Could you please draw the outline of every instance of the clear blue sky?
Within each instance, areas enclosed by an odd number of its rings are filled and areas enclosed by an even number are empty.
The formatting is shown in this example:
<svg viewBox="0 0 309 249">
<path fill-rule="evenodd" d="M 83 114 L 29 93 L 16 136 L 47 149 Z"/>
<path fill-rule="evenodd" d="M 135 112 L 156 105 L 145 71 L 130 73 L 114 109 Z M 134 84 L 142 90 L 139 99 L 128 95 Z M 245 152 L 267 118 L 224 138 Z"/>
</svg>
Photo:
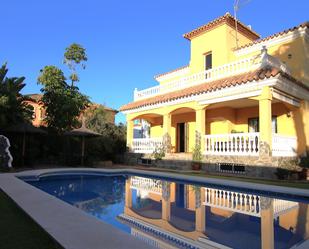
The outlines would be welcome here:
<svg viewBox="0 0 309 249">
<path fill-rule="evenodd" d="M 23 93 L 37 93 L 41 89 L 36 80 L 40 69 L 47 65 L 55 65 L 61 67 L 68 76 L 66 68 L 62 63 L 64 50 L 69 44 L 76 42 L 82 44 L 87 50 L 88 57 L 87 68 L 80 73 L 80 81 L 78 85 L 81 91 L 89 96 L 92 101 L 117 108 L 133 99 L 133 91 L 135 87 L 141 89 L 155 85 L 154 75 L 171 70 L 177 67 L 188 64 L 189 60 L 189 42 L 181 37 L 184 33 L 228 12 L 233 13 L 233 0 L 158 0 L 154 1 L 146 0 L 109 0 L 54 0 L 50 1 L 34 0 L 21 1 L 11 0 L 1 2 L 1 14 L 0 63 L 7 61 L 9 69 L 9 76 L 25 76 L 27 85 Z M 263 37 L 309 20 L 309 0 L 284 1 L 258 0 L 251 0 L 241 8 L 238 15 L 241 21 L 249 25 Z M 125 120 L 123 114 L 117 114 L 117 122 Z"/>
</svg>

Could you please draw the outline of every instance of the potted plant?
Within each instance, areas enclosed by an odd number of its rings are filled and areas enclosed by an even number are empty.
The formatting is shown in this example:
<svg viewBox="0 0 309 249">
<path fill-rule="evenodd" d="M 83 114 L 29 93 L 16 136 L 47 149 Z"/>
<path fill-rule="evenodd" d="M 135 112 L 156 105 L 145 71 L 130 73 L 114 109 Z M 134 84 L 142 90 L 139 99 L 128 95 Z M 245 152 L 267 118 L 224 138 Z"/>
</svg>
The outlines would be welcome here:
<svg viewBox="0 0 309 249">
<path fill-rule="evenodd" d="M 201 170 L 201 166 L 203 157 L 201 150 L 201 146 L 198 142 L 198 145 L 197 143 L 193 149 L 192 158 L 192 170 Z"/>
</svg>

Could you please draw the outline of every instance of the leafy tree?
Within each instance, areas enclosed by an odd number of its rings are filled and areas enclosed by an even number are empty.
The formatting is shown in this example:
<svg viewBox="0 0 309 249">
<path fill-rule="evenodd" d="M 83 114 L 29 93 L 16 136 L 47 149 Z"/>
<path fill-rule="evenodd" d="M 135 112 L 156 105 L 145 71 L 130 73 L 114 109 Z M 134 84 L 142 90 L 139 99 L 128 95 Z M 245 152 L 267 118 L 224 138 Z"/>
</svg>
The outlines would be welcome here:
<svg viewBox="0 0 309 249">
<path fill-rule="evenodd" d="M 42 101 L 46 107 L 46 116 L 45 120 L 50 128 L 52 128 L 60 132 L 70 129 L 77 126 L 78 122 L 78 117 L 82 111 L 86 108 L 89 102 L 88 97 L 80 93 L 78 87 L 70 86 L 66 83 L 66 79 L 62 71 L 58 68 L 54 66 L 46 66 L 42 71 L 38 79 L 39 84 L 43 85 L 41 91 L 43 95 Z"/>
<path fill-rule="evenodd" d="M 71 86 L 75 85 L 74 84 L 74 82 L 78 82 L 79 80 L 79 78 L 76 71 L 76 67 L 80 64 L 83 69 L 85 69 L 85 64 L 82 63 L 85 62 L 86 62 L 88 58 L 87 57 L 85 47 L 84 49 L 81 45 L 74 43 L 67 47 L 64 56 L 64 63 L 68 66 L 71 71 L 70 80 L 71 78 Z"/>
<path fill-rule="evenodd" d="M 109 112 L 104 109 L 104 106 L 100 106 L 93 110 L 88 110 L 85 112 L 86 122 L 86 126 L 90 129 L 103 135 L 93 139 L 91 143 L 90 141 L 87 147 L 88 151 L 87 154 L 92 157 L 97 159 L 103 160 L 110 159 L 114 160 L 116 155 L 125 152 L 126 148 L 126 127 L 122 124 L 116 125 L 110 122 Z"/>
<path fill-rule="evenodd" d="M 11 125 L 17 124 L 22 122 L 29 121 L 32 119 L 33 112 L 33 108 L 25 102 L 26 99 L 20 92 L 25 86 L 24 82 L 25 78 L 23 77 L 14 77 L 10 78 L 6 77 L 8 70 L 5 63 L 0 69 L 0 127 L 5 128 Z"/>
<path fill-rule="evenodd" d="M 104 106 L 100 105 L 93 105 L 85 111 L 84 115 L 86 119 L 86 124 L 87 128 L 88 128 L 99 133 L 104 134 L 105 132 L 105 125 L 109 123 L 110 123 L 111 117 L 111 113 L 106 110 Z"/>
</svg>

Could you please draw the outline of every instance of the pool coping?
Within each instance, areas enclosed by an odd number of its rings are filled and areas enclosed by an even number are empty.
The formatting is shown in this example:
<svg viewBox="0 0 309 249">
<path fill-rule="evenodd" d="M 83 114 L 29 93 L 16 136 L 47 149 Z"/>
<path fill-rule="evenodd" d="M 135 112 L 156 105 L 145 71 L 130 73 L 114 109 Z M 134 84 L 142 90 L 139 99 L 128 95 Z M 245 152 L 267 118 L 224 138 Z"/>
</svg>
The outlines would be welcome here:
<svg viewBox="0 0 309 249">
<path fill-rule="evenodd" d="M 102 174 L 133 174 L 172 179 L 183 181 L 189 181 L 193 183 L 223 185 L 230 187 L 248 189 L 262 191 L 268 193 L 276 192 L 285 195 L 290 195 L 309 198 L 309 190 L 269 185 L 257 183 L 239 182 L 234 180 L 218 179 L 196 176 L 191 176 L 183 175 L 167 172 L 158 172 L 128 168 L 118 169 L 76 168 L 60 168 L 56 169 L 48 169 L 32 170 L 15 173 L 8 173 L 0 174 L 0 188 L 21 208 L 62 246 L 69 249 L 101 249 L 103 244 L 105 248 L 152 248 L 151 246 L 118 229 L 113 226 L 102 221 L 73 206 L 30 185 L 17 177 L 31 177 L 38 178 L 42 176 L 50 174 L 69 173 L 81 173 L 86 172 Z"/>
<path fill-rule="evenodd" d="M 32 170 L 15 173 L 16 176 L 30 176 L 39 178 L 45 175 L 51 174 L 64 173 L 77 173 L 82 172 L 103 173 L 112 174 L 110 173 L 119 174 L 133 174 L 149 176 L 159 178 L 173 179 L 181 181 L 203 184 L 217 185 L 221 185 L 234 188 L 240 188 L 245 190 L 260 191 L 271 195 L 271 193 L 278 193 L 284 195 L 288 195 L 309 198 L 309 189 L 305 189 L 272 185 L 262 184 L 264 183 L 258 183 L 239 181 L 232 179 L 231 180 L 227 179 L 212 178 L 205 176 L 198 176 L 184 175 L 171 172 L 163 172 L 140 169 L 124 168 L 119 168 L 115 169 L 105 168 L 59 168 L 57 169 L 46 169 Z"/>
<path fill-rule="evenodd" d="M 96 249 L 109 248 L 114 249 L 122 248 L 149 249 L 153 247 L 123 231 L 90 215 L 83 211 L 51 195 L 50 195 L 19 179 L 15 176 L 24 174 L 20 173 L 6 173 L 0 175 L 0 189 L 6 193 L 16 204 L 40 226 L 56 241 L 64 248 L 69 249 Z"/>
</svg>

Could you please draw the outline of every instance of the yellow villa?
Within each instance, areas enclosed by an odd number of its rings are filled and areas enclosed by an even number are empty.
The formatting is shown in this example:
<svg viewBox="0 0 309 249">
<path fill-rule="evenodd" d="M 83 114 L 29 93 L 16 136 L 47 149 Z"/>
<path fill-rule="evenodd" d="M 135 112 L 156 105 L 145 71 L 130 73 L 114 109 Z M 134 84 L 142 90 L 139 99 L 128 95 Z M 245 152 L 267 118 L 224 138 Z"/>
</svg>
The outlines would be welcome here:
<svg viewBox="0 0 309 249">
<path fill-rule="evenodd" d="M 191 45 L 191 57 L 188 65 L 166 73 L 155 76 L 159 84 L 147 89 L 134 91 L 134 101 L 121 107 L 121 111 L 126 114 L 127 124 L 127 145 L 131 152 L 149 154 L 153 153 L 154 149 L 164 144 L 168 156 L 177 153 L 187 154 L 191 153 L 196 143 L 200 141 L 205 162 L 228 162 L 258 164 L 273 164 L 283 158 L 293 158 L 305 154 L 309 146 L 309 23 L 304 23 L 264 38 L 262 38 L 248 26 L 235 19 L 228 13 L 184 35 Z M 134 119 L 144 119 L 150 123 L 150 138 L 133 138 Z"/>
</svg>

